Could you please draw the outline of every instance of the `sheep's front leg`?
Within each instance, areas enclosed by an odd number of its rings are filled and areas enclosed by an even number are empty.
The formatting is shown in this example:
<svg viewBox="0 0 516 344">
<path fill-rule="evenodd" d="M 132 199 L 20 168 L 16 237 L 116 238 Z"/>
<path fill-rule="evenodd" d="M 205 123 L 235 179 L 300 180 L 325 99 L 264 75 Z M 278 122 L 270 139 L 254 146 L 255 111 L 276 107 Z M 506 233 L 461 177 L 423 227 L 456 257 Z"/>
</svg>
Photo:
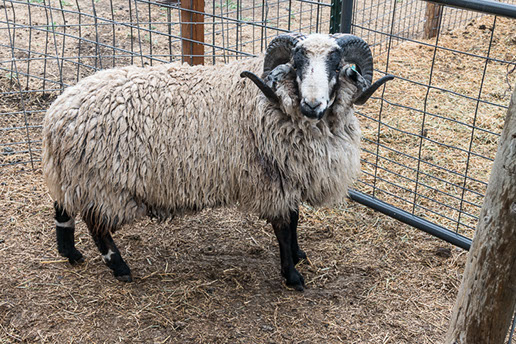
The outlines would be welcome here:
<svg viewBox="0 0 516 344">
<path fill-rule="evenodd" d="M 300 248 L 298 243 L 297 228 L 299 216 L 299 209 L 294 210 L 296 211 L 291 211 L 290 216 L 290 222 L 291 242 L 291 246 L 293 261 L 294 265 L 297 265 L 300 260 L 307 258 L 306 253 L 302 250 Z"/>
<path fill-rule="evenodd" d="M 297 246 L 297 238 L 295 239 L 296 243 L 294 244 L 293 233 L 291 229 L 291 219 L 296 216 L 291 215 L 290 218 L 285 220 L 279 220 L 271 221 L 274 231 L 278 241 L 280 250 L 281 268 L 282 276 L 286 278 L 286 282 L 287 286 L 291 287 L 298 291 L 304 291 L 304 280 L 301 274 L 295 269 L 293 251 L 293 246 Z"/>
<path fill-rule="evenodd" d="M 82 217 L 87 226 L 92 237 L 102 256 L 102 259 L 107 266 L 112 270 L 115 277 L 117 279 L 124 282 L 132 282 L 132 278 L 130 269 L 121 256 L 120 252 L 117 247 L 110 234 L 110 230 L 103 222 L 98 219 L 102 217 L 93 215 L 90 213 Z"/>
</svg>

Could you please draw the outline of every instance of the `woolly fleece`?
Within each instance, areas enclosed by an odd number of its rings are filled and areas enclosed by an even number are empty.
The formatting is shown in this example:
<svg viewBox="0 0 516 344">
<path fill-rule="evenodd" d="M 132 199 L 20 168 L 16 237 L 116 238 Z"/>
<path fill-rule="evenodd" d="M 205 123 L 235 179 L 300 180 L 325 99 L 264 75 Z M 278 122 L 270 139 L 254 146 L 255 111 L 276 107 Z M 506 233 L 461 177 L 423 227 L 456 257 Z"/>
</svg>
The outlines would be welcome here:
<svg viewBox="0 0 516 344">
<path fill-rule="evenodd" d="M 70 215 L 85 214 L 91 209 L 101 216 L 111 230 L 145 215 L 152 215 L 162 219 L 207 208 L 237 204 L 242 211 L 252 212 L 268 220 L 284 218 L 303 201 L 315 206 L 326 205 L 342 201 L 350 184 L 357 176 L 360 168 L 359 153 L 360 129 L 351 103 L 356 87 L 343 79 L 332 109 L 320 122 L 306 118 L 300 113 L 293 81 L 281 82 L 277 90 L 282 106 L 272 105 L 250 80 L 240 78 L 240 71 L 249 70 L 259 75 L 263 68 L 263 58 L 259 57 L 217 66 L 188 66 L 175 63 L 143 68 L 132 66 L 101 71 L 68 88 L 50 107 L 45 117 L 43 131 L 43 171 L 51 195 Z"/>
</svg>

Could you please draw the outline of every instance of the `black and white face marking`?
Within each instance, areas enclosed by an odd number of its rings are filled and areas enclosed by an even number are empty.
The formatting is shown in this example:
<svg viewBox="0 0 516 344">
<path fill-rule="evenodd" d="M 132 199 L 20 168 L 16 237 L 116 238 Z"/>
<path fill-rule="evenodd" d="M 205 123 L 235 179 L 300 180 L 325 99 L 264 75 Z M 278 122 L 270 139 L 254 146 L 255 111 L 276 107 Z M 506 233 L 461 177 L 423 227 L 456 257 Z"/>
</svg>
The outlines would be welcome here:
<svg viewBox="0 0 516 344">
<path fill-rule="evenodd" d="M 294 50 L 293 55 L 294 68 L 296 71 L 296 80 L 298 85 L 301 101 L 301 112 L 307 117 L 321 120 L 333 102 L 337 85 L 338 76 L 340 71 L 342 54 L 339 46 L 333 39 L 320 35 L 314 35 L 300 43 Z"/>
<path fill-rule="evenodd" d="M 342 67 L 341 62 L 342 64 L 342 53 L 340 49 L 335 49 L 330 52 L 327 59 L 326 64 L 327 71 L 328 75 L 328 82 L 331 90 L 332 96 L 336 89 L 337 81 L 340 71 Z"/>
</svg>

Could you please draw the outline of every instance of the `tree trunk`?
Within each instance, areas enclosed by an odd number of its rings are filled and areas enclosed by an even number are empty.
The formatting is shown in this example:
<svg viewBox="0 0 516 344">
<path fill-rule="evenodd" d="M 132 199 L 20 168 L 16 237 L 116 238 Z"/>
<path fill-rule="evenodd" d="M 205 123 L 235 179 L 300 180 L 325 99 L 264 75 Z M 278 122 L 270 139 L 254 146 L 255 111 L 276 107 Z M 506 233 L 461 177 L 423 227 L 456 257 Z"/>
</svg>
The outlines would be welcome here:
<svg viewBox="0 0 516 344">
<path fill-rule="evenodd" d="M 455 305 L 446 339 L 446 344 L 502 344 L 506 338 L 516 303 L 516 90 L 512 97 L 489 182 L 472 246 L 469 252 L 462 282 Z"/>
</svg>

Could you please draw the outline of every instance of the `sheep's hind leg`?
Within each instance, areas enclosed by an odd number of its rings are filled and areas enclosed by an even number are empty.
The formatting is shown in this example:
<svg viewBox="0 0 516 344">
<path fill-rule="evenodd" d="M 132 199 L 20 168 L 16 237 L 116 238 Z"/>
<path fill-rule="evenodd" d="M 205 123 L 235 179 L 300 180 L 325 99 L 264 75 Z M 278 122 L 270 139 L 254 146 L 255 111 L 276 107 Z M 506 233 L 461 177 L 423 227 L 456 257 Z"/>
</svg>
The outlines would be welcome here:
<svg viewBox="0 0 516 344">
<path fill-rule="evenodd" d="M 295 268 L 293 254 L 293 238 L 291 228 L 291 217 L 286 220 L 275 220 L 271 221 L 280 248 L 281 270 L 282 276 L 286 278 L 286 282 L 287 286 L 291 287 L 298 291 L 304 291 L 304 279 L 300 273 Z"/>
<path fill-rule="evenodd" d="M 56 202 L 54 204 L 55 214 L 56 236 L 57 245 L 59 254 L 64 257 L 68 258 L 68 261 L 73 265 L 80 263 L 84 261 L 83 255 L 75 248 L 74 240 L 75 222 L 74 218 L 67 214 L 65 210 Z"/>
<path fill-rule="evenodd" d="M 86 223 L 92 237 L 102 256 L 104 262 L 113 272 L 115 278 L 123 282 L 132 282 L 132 278 L 130 269 L 123 259 L 120 252 L 111 236 L 109 227 L 104 222 L 100 220 L 101 216 L 96 216 L 89 213 L 82 217 L 85 223 Z"/>
</svg>

